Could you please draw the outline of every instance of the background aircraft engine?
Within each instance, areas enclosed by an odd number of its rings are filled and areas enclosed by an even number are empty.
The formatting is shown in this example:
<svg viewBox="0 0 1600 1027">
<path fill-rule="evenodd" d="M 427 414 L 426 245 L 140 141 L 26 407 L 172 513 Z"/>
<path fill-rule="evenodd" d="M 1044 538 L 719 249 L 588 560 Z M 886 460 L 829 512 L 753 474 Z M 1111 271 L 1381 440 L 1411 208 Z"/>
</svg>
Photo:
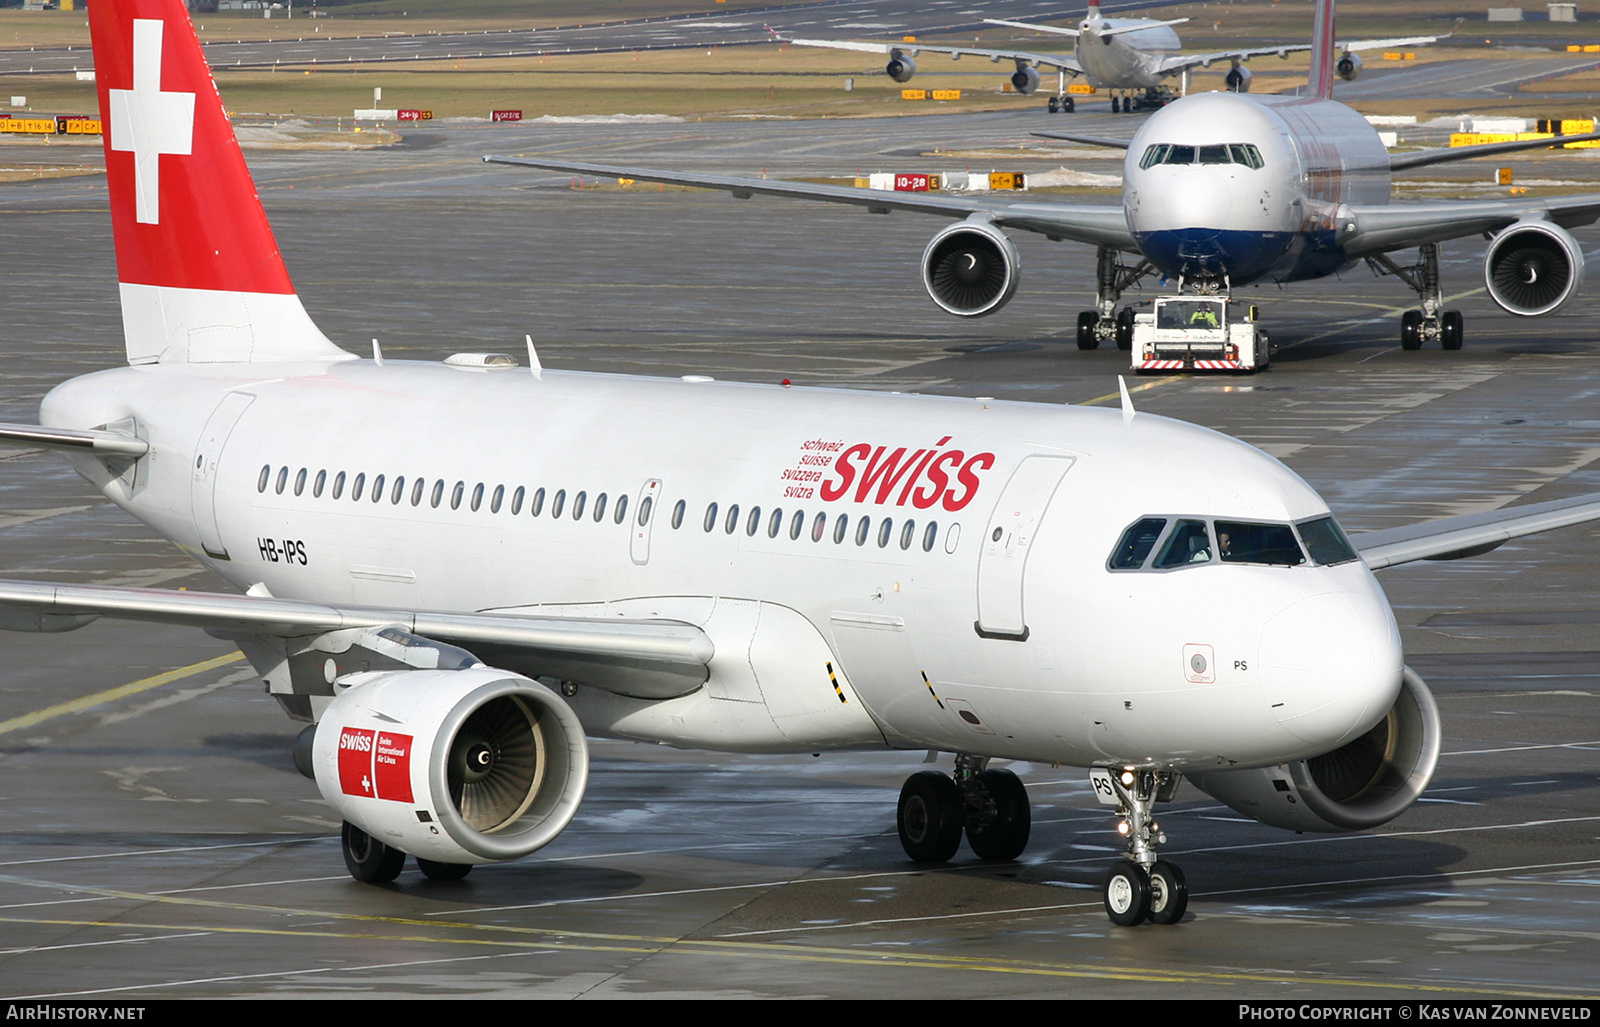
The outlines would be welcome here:
<svg viewBox="0 0 1600 1027">
<path fill-rule="evenodd" d="M 1248 93 L 1253 76 L 1250 69 L 1235 64 L 1225 76 L 1225 86 L 1228 91 L 1238 93 Z"/>
<path fill-rule="evenodd" d="M 992 313 L 1010 300 L 1016 289 L 1020 271 L 1018 254 L 1011 239 L 989 222 L 969 220 L 948 227 L 934 236 L 922 256 L 923 281 L 930 296 L 944 311 L 960 316 L 975 317 Z"/>
<path fill-rule="evenodd" d="M 910 81 L 915 73 L 915 64 L 911 56 L 895 53 L 886 65 L 885 71 L 895 82 L 904 83 Z"/>
<path fill-rule="evenodd" d="M 1010 80 L 1016 92 L 1025 95 L 1030 95 L 1037 91 L 1042 80 L 1036 68 L 1030 67 L 1021 67 L 1015 71 Z"/>
<path fill-rule="evenodd" d="M 525 677 L 481 666 L 451 671 L 420 670 L 369 672 L 340 680 L 352 685 L 331 703 L 317 725 L 312 761 L 319 791 L 342 818 L 388 846 L 439 863 L 472 864 L 523 857 L 553 840 L 571 821 L 585 792 L 589 759 L 582 725 L 566 703 L 552 691 Z"/>
<path fill-rule="evenodd" d="M 1340 56 L 1336 64 L 1336 71 L 1340 78 L 1346 81 L 1353 81 L 1357 79 L 1363 70 L 1363 62 L 1357 54 L 1346 52 Z"/>
<path fill-rule="evenodd" d="M 1205 772 L 1188 776 L 1197 787 L 1243 814 L 1266 824 L 1297 831 L 1331 832 L 1368 829 L 1388 822 L 1413 805 L 1431 779 L 1441 748 L 1441 727 L 1436 705 L 1422 678 L 1406 667 L 1400 693 L 1392 709 L 1368 732 L 1330 753 L 1290 764 L 1255 770 Z"/>
<path fill-rule="evenodd" d="M 1562 228 L 1548 222 L 1531 220 L 1517 222 L 1501 232 L 1493 239 L 1485 255 L 1485 275 L 1488 292 L 1497 304 L 1510 313 L 1526 316 L 1537 316 L 1551 313 L 1560 308 L 1576 293 L 1584 272 L 1584 255 L 1576 240 Z"/>
</svg>

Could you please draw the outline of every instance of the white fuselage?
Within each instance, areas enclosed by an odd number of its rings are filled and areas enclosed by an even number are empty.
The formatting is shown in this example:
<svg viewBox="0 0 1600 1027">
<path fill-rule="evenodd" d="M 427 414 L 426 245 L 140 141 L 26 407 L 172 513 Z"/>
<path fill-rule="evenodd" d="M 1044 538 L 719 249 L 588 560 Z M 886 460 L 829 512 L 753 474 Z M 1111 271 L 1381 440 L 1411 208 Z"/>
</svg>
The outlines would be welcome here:
<svg viewBox="0 0 1600 1027">
<path fill-rule="evenodd" d="M 1159 72 L 1160 56 L 1179 51 L 1181 44 L 1172 28 L 1159 22 L 1145 19 L 1112 19 L 1090 18 L 1081 23 L 1075 45 L 1074 55 L 1090 83 L 1098 88 L 1119 89 L 1147 89 L 1159 87 L 1167 76 Z M 1138 24 L 1149 24 L 1147 28 L 1102 35 L 1105 29 L 1121 29 Z"/>
<path fill-rule="evenodd" d="M 1387 203 L 1390 190 L 1389 157 L 1375 130 L 1360 114 L 1337 102 L 1207 92 L 1183 98 L 1151 114 L 1134 136 L 1125 160 L 1124 201 L 1130 228 L 1144 255 L 1171 277 L 1223 279 L 1227 285 L 1240 285 L 1265 277 L 1280 281 L 1319 277 L 1349 265 L 1343 247 L 1348 221 L 1340 217 L 1341 205 Z M 1232 150 L 1221 156 L 1218 148 L 1249 147 L 1259 156 L 1259 167 L 1240 161 Z M 1158 146 L 1171 146 L 1164 160 L 1151 160 Z"/>
<path fill-rule="evenodd" d="M 885 744 L 1083 765 L 1118 763 L 1193 769 L 1266 765 L 1329 751 L 1373 724 L 1392 704 L 1402 675 L 1398 634 L 1386 600 L 1364 563 L 1281 567 L 1214 563 L 1159 572 L 1112 572 L 1107 562 L 1124 529 L 1144 516 L 1224 517 L 1284 523 L 1327 514 L 1325 502 L 1285 466 L 1246 444 L 1177 421 L 1087 408 L 569 373 L 489 372 L 410 362 L 341 361 L 306 365 L 146 365 L 99 372 L 58 386 L 43 403 L 43 424 L 78 428 L 132 421 L 151 449 L 131 486 L 86 457 L 74 460 L 114 501 L 242 589 L 261 582 L 277 597 L 430 611 L 510 611 L 677 619 L 701 625 L 718 649 L 705 686 L 675 699 L 642 699 L 581 687 L 571 702 L 590 732 L 714 749 L 788 751 Z"/>
</svg>

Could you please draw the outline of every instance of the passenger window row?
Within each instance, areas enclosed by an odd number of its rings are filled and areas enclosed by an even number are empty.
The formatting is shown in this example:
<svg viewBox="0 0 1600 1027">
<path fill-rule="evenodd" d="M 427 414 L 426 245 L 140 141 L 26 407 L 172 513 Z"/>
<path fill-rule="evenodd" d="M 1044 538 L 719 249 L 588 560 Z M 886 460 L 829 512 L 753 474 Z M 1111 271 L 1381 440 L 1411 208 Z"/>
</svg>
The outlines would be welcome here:
<svg viewBox="0 0 1600 1027">
<path fill-rule="evenodd" d="M 326 495 L 333 500 L 367 501 L 376 504 L 421 506 L 425 501 L 435 510 L 447 502 L 452 511 L 466 506 L 473 513 L 487 507 L 489 513 L 499 513 L 504 509 L 514 516 L 521 513 L 525 505 L 533 518 L 541 516 L 547 505 L 547 490 L 541 486 L 530 493 L 523 485 L 509 491 L 503 483 L 490 487 L 481 481 L 469 487 L 465 480 L 449 485 L 442 479 L 435 479 L 430 489 L 426 477 L 409 479 L 401 474 L 390 478 L 381 473 L 370 478 L 362 471 L 352 477 L 342 470 L 330 477 L 327 470 L 318 470 L 313 477 L 306 467 L 294 472 L 291 485 L 291 470 L 288 466 L 279 467 L 275 475 L 271 465 L 264 465 L 258 477 L 258 492 L 264 493 L 270 488 L 279 496 L 290 490 L 297 497 L 308 492 L 313 499 Z M 605 520 L 609 511 L 613 522 L 620 525 L 627 519 L 629 496 L 621 493 L 613 502 L 606 491 L 592 497 L 582 489 L 570 496 L 564 488 L 548 497 L 548 511 L 553 519 L 566 513 L 574 520 L 582 520 L 586 512 L 595 523 Z M 640 504 L 638 524 L 648 524 L 651 506 L 649 497 Z"/>
<path fill-rule="evenodd" d="M 489 513 L 521 514 L 525 505 L 530 516 L 539 517 L 547 511 L 552 519 L 565 515 L 580 521 L 587 513 L 595 523 L 605 520 L 609 508 L 613 522 L 620 525 L 627 519 L 629 495 L 620 493 L 613 502 L 605 491 L 592 497 L 582 489 L 570 495 L 564 488 L 549 495 L 542 486 L 529 493 L 523 485 L 507 493 L 506 485 L 469 484 L 458 480 L 451 486 L 443 479 L 434 479 L 431 488 L 425 477 L 354 474 L 317 470 L 313 476 L 308 467 L 292 472 L 288 466 L 263 465 L 257 481 L 258 493 L 305 495 L 357 502 L 419 507 L 426 501 L 435 510 L 448 502 L 449 509 L 478 512 L 486 505 Z M 765 512 L 757 505 L 742 511 L 738 503 L 721 510 L 715 501 L 706 507 L 701 527 L 707 534 L 719 529 L 731 536 L 742 530 L 748 538 L 763 532 L 773 540 L 786 532 L 790 540 L 800 540 L 807 532 L 807 516 L 804 510 L 785 511 L 778 507 Z M 900 549 L 909 551 L 919 538 L 917 521 L 908 517 L 897 524 L 893 517 L 881 517 L 875 525 L 870 514 L 857 517 L 852 533 L 850 515 L 841 513 L 832 518 L 832 541 L 840 546 L 853 537 L 856 547 L 865 547 L 874 536 L 878 548 L 887 549 L 896 538 Z M 810 517 L 809 538 L 819 543 L 829 534 L 829 514 L 820 510 Z M 932 552 L 940 531 L 937 521 L 924 523 L 919 540 L 923 552 Z M 641 501 L 635 518 L 639 527 L 649 524 L 654 501 L 648 496 Z M 687 502 L 681 499 L 674 505 L 670 523 L 674 530 L 682 528 L 687 512 Z"/>
<path fill-rule="evenodd" d="M 775 539 L 785 531 L 791 540 L 798 540 L 808 533 L 811 541 L 820 543 L 828 534 L 829 514 L 821 510 L 812 515 L 808 532 L 805 510 L 795 510 L 787 514 L 779 507 L 764 513 L 760 506 L 754 506 L 743 512 L 737 503 L 719 512 L 719 503 L 713 502 L 706 507 L 701 527 L 707 534 L 720 529 L 725 535 L 733 535 L 742 530 L 747 537 L 754 537 L 764 530 L 767 537 Z M 887 548 L 897 536 L 900 550 L 910 550 L 918 538 L 917 525 L 913 518 L 902 520 L 897 533 L 893 517 L 883 517 L 878 521 L 876 535 L 877 548 Z M 874 535 L 872 516 L 862 515 L 856 520 L 853 535 L 855 545 L 863 548 Z M 843 545 L 851 535 L 849 514 L 839 513 L 832 518 L 832 538 L 835 545 Z M 937 521 L 929 521 L 924 526 L 920 537 L 922 550 L 929 553 L 933 548 L 939 532 Z M 676 529 L 681 525 L 686 509 L 685 501 L 679 500 L 671 523 Z"/>
</svg>

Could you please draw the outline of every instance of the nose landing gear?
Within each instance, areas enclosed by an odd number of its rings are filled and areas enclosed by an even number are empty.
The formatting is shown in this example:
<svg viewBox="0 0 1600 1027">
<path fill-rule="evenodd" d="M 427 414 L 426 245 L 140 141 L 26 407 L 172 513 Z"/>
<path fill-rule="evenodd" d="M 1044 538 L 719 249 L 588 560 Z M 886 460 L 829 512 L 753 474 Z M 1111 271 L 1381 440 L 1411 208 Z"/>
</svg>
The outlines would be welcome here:
<svg viewBox="0 0 1600 1027">
<path fill-rule="evenodd" d="M 923 771 L 909 777 L 903 785 L 897 810 L 897 829 L 906 855 L 916 862 L 947 863 L 959 848 L 963 831 L 973 852 L 982 860 L 1015 860 L 1024 851 L 1031 831 L 1031 816 L 1026 791 L 1017 775 L 1007 770 L 987 770 L 988 757 L 957 755 L 955 777 L 936 771 Z"/>
<path fill-rule="evenodd" d="M 1117 829 L 1128 840 L 1128 853 L 1110 868 L 1102 883 L 1103 904 L 1110 921 L 1121 926 L 1135 926 L 1146 920 L 1162 925 L 1178 923 L 1186 911 L 1188 895 L 1187 881 L 1177 865 L 1157 857 L 1156 847 L 1167 840 L 1153 816 L 1154 803 L 1171 800 L 1182 776 L 1171 771 L 1093 768 L 1091 778 L 1097 799 L 1104 805 L 1114 806 L 1123 818 Z"/>
</svg>

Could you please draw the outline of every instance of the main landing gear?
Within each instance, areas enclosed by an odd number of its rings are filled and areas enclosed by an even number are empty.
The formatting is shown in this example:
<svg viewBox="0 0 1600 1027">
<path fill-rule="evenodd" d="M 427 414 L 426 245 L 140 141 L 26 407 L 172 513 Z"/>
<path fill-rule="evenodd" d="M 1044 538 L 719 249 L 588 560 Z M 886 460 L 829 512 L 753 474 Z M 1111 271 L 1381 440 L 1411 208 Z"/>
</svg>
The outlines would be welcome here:
<svg viewBox="0 0 1600 1027">
<path fill-rule="evenodd" d="M 898 834 L 907 856 L 919 863 L 945 863 L 955 855 L 965 831 L 969 845 L 979 858 L 989 860 L 1015 860 L 1024 851 L 1030 834 L 1031 820 L 1027 794 L 1018 776 L 1009 771 L 986 769 L 988 757 L 957 755 L 955 778 L 940 771 L 922 771 L 908 778 L 902 788 L 897 809 Z"/>
<path fill-rule="evenodd" d="M 1047 101 L 1047 112 L 1052 114 L 1059 113 L 1073 113 L 1075 109 L 1075 97 L 1069 94 L 1049 97 Z"/>
<path fill-rule="evenodd" d="M 1461 350 L 1464 337 L 1464 322 L 1460 311 L 1443 309 L 1443 299 L 1440 285 L 1437 244 L 1431 243 L 1420 246 L 1418 263 L 1407 267 L 1400 266 L 1383 253 L 1366 258 L 1376 275 L 1394 275 L 1419 295 L 1421 308 L 1406 311 L 1401 317 L 1400 338 L 1402 350 L 1419 350 L 1425 342 L 1437 340 L 1445 350 Z"/>
<path fill-rule="evenodd" d="M 1097 285 L 1096 310 L 1080 312 L 1077 322 L 1076 342 L 1080 350 L 1096 350 L 1102 342 L 1113 341 L 1120 350 L 1131 350 L 1135 316 L 1131 307 L 1117 311 L 1116 306 L 1123 292 L 1154 271 L 1154 266 L 1146 259 L 1130 267 L 1119 262 L 1120 252 L 1102 245 L 1097 251 Z"/>
<path fill-rule="evenodd" d="M 365 883 L 385 884 L 394 881 L 404 869 L 406 853 L 374 838 L 347 820 L 343 823 L 341 835 L 342 850 L 347 869 L 355 880 Z M 457 864 L 440 862 L 417 857 L 417 865 L 424 875 L 431 880 L 459 880 L 465 878 L 472 868 L 472 864 Z"/>
<path fill-rule="evenodd" d="M 1103 804 L 1116 806 L 1122 819 L 1117 829 L 1128 841 L 1128 853 L 1109 868 L 1102 885 L 1104 907 L 1113 924 L 1132 927 L 1146 920 L 1161 925 L 1178 923 L 1187 909 L 1188 891 L 1184 875 L 1177 865 L 1157 857 L 1156 847 L 1167 840 L 1153 816 L 1154 803 L 1172 799 L 1182 775 L 1168 771 L 1125 769 L 1112 771 L 1097 767 L 1090 775 L 1097 797 Z"/>
</svg>

